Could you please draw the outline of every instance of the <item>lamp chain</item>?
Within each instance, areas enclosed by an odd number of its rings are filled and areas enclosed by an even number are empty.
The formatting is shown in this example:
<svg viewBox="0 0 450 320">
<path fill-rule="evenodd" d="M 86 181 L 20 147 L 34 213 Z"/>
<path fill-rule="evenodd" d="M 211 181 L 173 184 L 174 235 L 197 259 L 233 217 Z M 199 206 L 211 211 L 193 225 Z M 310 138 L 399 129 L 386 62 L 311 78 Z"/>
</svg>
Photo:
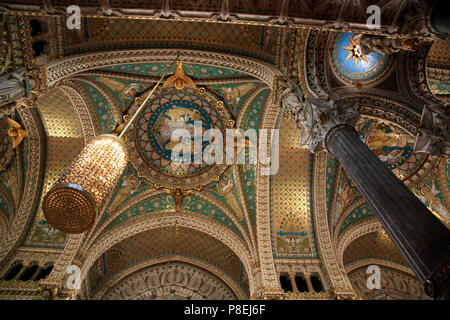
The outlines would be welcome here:
<svg viewBox="0 0 450 320">
<path fill-rule="evenodd" d="M 178 54 L 170 66 L 165 71 L 157 83 L 152 89 L 150 93 L 149 93 L 133 116 L 127 123 L 122 132 L 120 133 L 119 138 L 121 138 L 140 113 L 144 107 L 148 100 L 153 94 L 154 92 L 158 87 L 161 82 L 178 59 L 180 55 Z"/>
</svg>

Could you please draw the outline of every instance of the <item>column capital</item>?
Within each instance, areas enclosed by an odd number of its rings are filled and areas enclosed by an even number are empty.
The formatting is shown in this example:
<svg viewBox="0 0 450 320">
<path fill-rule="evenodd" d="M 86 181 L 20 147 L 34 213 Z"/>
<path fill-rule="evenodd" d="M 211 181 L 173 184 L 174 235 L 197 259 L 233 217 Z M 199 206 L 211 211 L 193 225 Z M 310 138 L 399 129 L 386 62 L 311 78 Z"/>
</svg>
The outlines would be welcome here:
<svg viewBox="0 0 450 320">
<path fill-rule="evenodd" d="M 328 134 L 332 129 L 339 126 L 348 125 L 353 126 L 359 118 L 359 114 L 352 104 L 341 101 L 329 100 L 324 100 L 316 98 L 305 98 L 293 92 L 283 97 L 283 105 L 287 113 L 291 115 L 295 118 L 296 124 L 302 130 L 301 139 L 301 145 L 307 147 L 311 152 L 315 153 L 324 149 L 328 149 L 325 142 Z"/>
<path fill-rule="evenodd" d="M 296 272 L 294 271 L 289 271 L 288 274 L 290 276 L 294 276 L 295 277 L 296 276 Z"/>
<path fill-rule="evenodd" d="M 420 123 L 417 128 L 417 133 L 414 146 L 414 150 L 417 152 L 422 152 L 434 155 L 450 157 L 450 116 L 444 112 L 442 107 L 438 106 L 424 106 Z"/>
</svg>

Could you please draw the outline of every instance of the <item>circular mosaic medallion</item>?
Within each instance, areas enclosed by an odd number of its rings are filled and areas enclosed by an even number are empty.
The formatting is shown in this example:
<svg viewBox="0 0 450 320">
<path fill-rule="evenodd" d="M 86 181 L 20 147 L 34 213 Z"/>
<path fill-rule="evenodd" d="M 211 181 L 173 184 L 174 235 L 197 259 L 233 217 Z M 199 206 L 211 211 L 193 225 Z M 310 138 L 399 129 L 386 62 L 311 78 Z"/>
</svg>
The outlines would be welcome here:
<svg viewBox="0 0 450 320">
<path fill-rule="evenodd" d="M 214 177 L 221 173 L 227 166 L 219 164 L 208 164 L 203 160 L 204 151 L 212 143 L 203 136 L 210 129 L 219 130 L 223 135 L 230 116 L 226 108 L 224 108 L 215 95 L 203 89 L 187 87 L 181 90 L 176 90 L 172 87 L 166 87 L 159 90 L 148 102 L 134 124 L 133 134 L 128 134 L 131 139 L 130 152 L 135 154 L 131 161 L 138 171 L 143 173 L 144 177 L 156 184 L 169 187 L 180 186 L 184 188 L 207 184 L 213 181 Z M 135 113 L 139 105 L 135 102 L 130 110 L 130 114 Z M 187 133 L 189 138 L 173 138 L 182 133 Z M 179 153 L 180 157 L 173 157 L 174 152 Z M 142 95 L 143 100 L 148 92 L 147 92 Z"/>
<path fill-rule="evenodd" d="M 372 52 L 363 56 L 358 40 L 355 40 L 355 35 L 350 32 L 346 32 L 344 33 L 339 33 L 334 42 L 332 57 L 333 72 L 338 76 L 338 78 L 346 82 L 354 83 L 358 81 L 362 84 L 368 84 L 380 80 L 387 72 L 393 60 L 387 56 L 377 52 Z"/>
</svg>

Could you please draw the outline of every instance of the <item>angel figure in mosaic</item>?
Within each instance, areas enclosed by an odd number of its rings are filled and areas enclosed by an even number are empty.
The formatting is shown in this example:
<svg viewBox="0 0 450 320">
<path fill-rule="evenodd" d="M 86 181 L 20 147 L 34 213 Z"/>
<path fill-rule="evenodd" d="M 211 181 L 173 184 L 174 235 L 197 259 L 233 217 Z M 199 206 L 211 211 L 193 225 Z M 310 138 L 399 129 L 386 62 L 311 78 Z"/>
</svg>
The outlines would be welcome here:
<svg viewBox="0 0 450 320">
<path fill-rule="evenodd" d="M 434 182 L 429 186 L 423 186 L 419 191 L 418 195 L 417 195 L 420 200 L 432 210 L 439 214 L 447 223 L 450 223 L 450 216 L 448 211 L 446 207 L 442 203 L 439 198 L 441 196 L 440 192 L 436 186 Z"/>
<path fill-rule="evenodd" d="M 244 218 L 242 212 L 242 210 L 236 197 L 233 192 L 234 188 L 234 184 L 232 180 L 233 179 L 222 179 L 219 183 L 218 188 L 216 193 L 220 196 L 225 198 L 226 202 L 238 216 L 241 221 Z"/>
<path fill-rule="evenodd" d="M 193 80 L 185 74 L 182 64 L 182 62 L 177 62 L 177 66 L 173 75 L 171 76 L 163 83 L 163 87 L 172 85 L 172 83 L 177 90 L 182 90 L 185 86 L 196 87 L 196 86 Z"/>
<path fill-rule="evenodd" d="M 282 236 L 284 237 L 277 236 L 276 239 L 277 249 L 280 253 L 289 254 L 297 254 L 307 250 L 306 248 L 308 244 L 308 238 L 304 237 L 294 236 Z"/>
<path fill-rule="evenodd" d="M 251 83 L 247 83 L 249 84 L 238 85 L 240 86 L 226 87 L 221 87 L 220 90 L 223 94 L 223 96 L 227 103 L 231 108 L 233 110 L 238 106 L 241 99 L 241 98 L 251 90 L 255 88 L 255 85 Z"/>
<path fill-rule="evenodd" d="M 123 180 L 115 197 L 109 208 L 110 212 L 114 211 L 131 196 L 135 193 L 139 191 L 141 184 L 141 182 L 136 176 L 132 175 L 127 175 Z"/>
<path fill-rule="evenodd" d="M 120 100 L 125 103 L 129 103 L 133 100 L 135 95 L 143 88 L 140 84 L 134 83 L 127 84 L 107 77 L 99 77 L 98 80 L 99 81 L 103 83 L 113 91 L 116 92 L 119 97 Z"/>
<path fill-rule="evenodd" d="M 172 190 L 168 189 L 164 189 L 165 193 L 172 196 L 174 200 L 175 206 L 175 210 L 178 212 L 182 212 L 181 207 L 184 197 L 189 195 L 192 194 L 192 190 L 182 190 L 182 189 L 178 187 Z"/>
<path fill-rule="evenodd" d="M 356 194 L 347 181 L 345 181 L 340 185 L 338 195 L 336 201 L 335 218 L 335 222 L 336 224 L 338 220 L 345 208 L 356 198 Z"/>
</svg>

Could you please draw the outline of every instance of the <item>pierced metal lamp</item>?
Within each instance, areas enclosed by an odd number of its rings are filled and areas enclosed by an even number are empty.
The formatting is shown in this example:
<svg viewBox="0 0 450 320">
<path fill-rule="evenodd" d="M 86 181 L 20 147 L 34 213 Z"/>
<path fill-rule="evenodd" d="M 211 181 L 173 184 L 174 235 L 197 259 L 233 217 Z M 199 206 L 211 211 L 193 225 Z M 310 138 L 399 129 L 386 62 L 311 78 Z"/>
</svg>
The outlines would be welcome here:
<svg viewBox="0 0 450 320">
<path fill-rule="evenodd" d="M 103 134 L 90 141 L 65 172 L 58 182 L 44 197 L 42 207 L 45 218 L 55 228 L 65 233 L 72 234 L 83 233 L 92 227 L 99 210 L 104 204 L 106 198 L 114 188 L 127 164 L 128 156 L 126 145 L 121 138 L 142 110 L 150 97 L 178 58 L 178 55 L 170 67 L 168 67 L 158 82 L 144 100 L 136 112 L 118 137 L 113 135 Z"/>
</svg>

